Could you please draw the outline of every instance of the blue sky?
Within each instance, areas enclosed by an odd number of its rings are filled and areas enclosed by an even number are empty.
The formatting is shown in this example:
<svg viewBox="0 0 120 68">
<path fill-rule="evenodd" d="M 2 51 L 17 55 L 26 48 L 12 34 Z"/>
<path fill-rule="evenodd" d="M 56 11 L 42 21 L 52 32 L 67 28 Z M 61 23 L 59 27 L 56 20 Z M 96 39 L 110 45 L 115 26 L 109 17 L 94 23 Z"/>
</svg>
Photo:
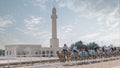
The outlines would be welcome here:
<svg viewBox="0 0 120 68">
<path fill-rule="evenodd" d="M 120 0 L 0 0 L 0 48 L 4 48 L 4 45 L 11 44 L 40 44 L 45 47 L 49 47 L 50 43 L 51 33 L 51 12 L 53 7 L 55 6 L 57 10 L 57 17 L 58 15 L 57 24 L 58 36 L 60 43 L 59 42 L 60 48 L 65 43 L 69 46 L 73 43 L 80 40 L 87 44 L 87 43 L 95 41 L 96 42 L 100 45 L 104 44 L 107 45 L 114 44 L 112 45 L 119 46 L 120 44 Z"/>
</svg>

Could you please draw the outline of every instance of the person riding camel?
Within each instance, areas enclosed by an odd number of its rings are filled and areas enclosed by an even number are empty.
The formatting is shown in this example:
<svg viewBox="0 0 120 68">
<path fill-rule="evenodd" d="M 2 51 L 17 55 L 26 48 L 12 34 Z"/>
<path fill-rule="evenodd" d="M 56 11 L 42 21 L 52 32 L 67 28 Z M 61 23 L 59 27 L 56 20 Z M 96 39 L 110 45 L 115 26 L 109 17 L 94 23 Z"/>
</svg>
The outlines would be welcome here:
<svg viewBox="0 0 120 68">
<path fill-rule="evenodd" d="M 68 52 L 68 46 L 65 44 L 64 44 L 62 52 L 63 54 L 67 54 Z"/>
<path fill-rule="evenodd" d="M 77 48 L 78 47 L 74 45 L 73 48 L 73 52 L 78 52 Z"/>
<path fill-rule="evenodd" d="M 104 53 L 105 51 L 105 49 L 103 45 L 102 50 Z"/>
<path fill-rule="evenodd" d="M 105 50 L 106 52 L 105 45 L 104 47 L 103 45 L 102 50 L 104 57 L 106 55 Z"/>
<path fill-rule="evenodd" d="M 72 52 L 72 58 L 76 59 L 78 55 L 78 50 L 76 45 L 73 45 Z"/>
<path fill-rule="evenodd" d="M 87 45 L 84 45 L 83 48 L 87 53 L 88 51 L 88 49 Z"/>
<path fill-rule="evenodd" d="M 97 46 L 94 46 L 94 49 L 96 53 L 97 51 Z"/>
</svg>

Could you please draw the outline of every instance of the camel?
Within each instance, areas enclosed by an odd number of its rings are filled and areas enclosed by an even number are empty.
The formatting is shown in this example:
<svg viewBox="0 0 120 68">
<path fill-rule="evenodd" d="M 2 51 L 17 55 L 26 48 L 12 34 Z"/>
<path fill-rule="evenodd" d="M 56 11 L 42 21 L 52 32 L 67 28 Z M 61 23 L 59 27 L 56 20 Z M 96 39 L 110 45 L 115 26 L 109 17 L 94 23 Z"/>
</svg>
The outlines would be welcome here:
<svg viewBox="0 0 120 68">
<path fill-rule="evenodd" d="M 79 60 L 80 58 L 79 51 L 75 52 L 73 50 L 71 60 L 75 61 L 73 60 Z"/>
<path fill-rule="evenodd" d="M 66 60 L 63 54 L 58 51 L 57 52 L 56 51 L 57 55 L 61 62 L 65 62 Z"/>
<path fill-rule="evenodd" d="M 57 50 L 57 55 L 59 58 L 61 62 L 69 61 L 71 56 L 71 52 L 69 50 L 68 53 L 66 55 L 58 51 Z"/>
</svg>

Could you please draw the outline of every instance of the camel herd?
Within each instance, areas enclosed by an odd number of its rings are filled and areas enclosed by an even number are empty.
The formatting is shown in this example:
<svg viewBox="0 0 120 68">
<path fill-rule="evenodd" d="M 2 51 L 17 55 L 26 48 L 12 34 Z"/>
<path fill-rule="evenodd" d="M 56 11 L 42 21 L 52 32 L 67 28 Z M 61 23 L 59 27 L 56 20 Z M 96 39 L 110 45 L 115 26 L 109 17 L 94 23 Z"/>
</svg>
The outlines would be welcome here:
<svg viewBox="0 0 120 68">
<path fill-rule="evenodd" d="M 118 56 L 120 56 L 120 48 L 108 48 L 103 50 L 99 48 L 100 49 L 94 50 L 96 49 L 86 51 L 85 49 L 79 50 L 76 52 L 75 52 L 71 50 L 67 50 L 69 51 L 65 54 L 62 53 L 62 51 L 58 51 L 56 52 L 58 57 L 61 62 L 72 61 L 76 60 L 80 60 L 91 59 L 101 58 L 105 57 L 103 58 L 109 58 L 115 56 L 113 57 Z"/>
</svg>

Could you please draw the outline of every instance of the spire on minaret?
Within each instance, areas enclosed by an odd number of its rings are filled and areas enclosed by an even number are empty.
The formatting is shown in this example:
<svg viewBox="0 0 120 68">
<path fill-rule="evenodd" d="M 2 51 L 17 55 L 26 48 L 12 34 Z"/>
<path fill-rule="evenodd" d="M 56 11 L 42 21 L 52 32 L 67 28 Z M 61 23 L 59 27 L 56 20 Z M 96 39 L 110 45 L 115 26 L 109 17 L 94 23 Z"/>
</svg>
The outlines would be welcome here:
<svg viewBox="0 0 120 68">
<path fill-rule="evenodd" d="M 55 5 L 54 8 L 52 10 L 52 16 L 51 14 L 52 21 L 55 17 L 55 21 L 57 19 L 56 10 Z"/>
<path fill-rule="evenodd" d="M 55 5 L 53 9 L 52 8 L 52 13 L 56 13 L 56 10 Z"/>
</svg>

